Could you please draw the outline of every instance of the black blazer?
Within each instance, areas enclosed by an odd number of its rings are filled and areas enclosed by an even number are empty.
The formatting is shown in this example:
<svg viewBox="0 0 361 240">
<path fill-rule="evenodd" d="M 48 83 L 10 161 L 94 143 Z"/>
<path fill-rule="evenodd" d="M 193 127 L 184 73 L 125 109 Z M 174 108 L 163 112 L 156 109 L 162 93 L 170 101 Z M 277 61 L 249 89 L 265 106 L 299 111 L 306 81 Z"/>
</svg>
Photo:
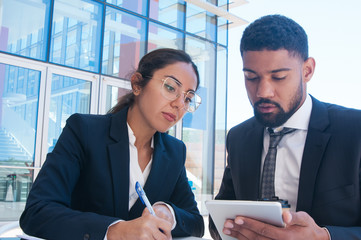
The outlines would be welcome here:
<svg viewBox="0 0 361 240">
<path fill-rule="evenodd" d="M 321 226 L 327 226 L 333 240 L 342 239 L 361 239 L 361 201 L 360 197 L 361 185 L 361 173 L 360 169 L 361 155 L 361 111 L 321 102 L 312 97 L 313 106 L 302 160 L 300 176 L 296 211 L 305 211 Z M 225 170 L 221 186 L 216 199 L 256 200 L 259 196 L 260 182 L 261 157 L 263 144 L 263 134 L 264 128 L 254 117 L 230 129 L 227 139 L 228 165 Z M 214 225 L 210 223 L 210 230 L 213 235 L 217 235 Z"/>
<path fill-rule="evenodd" d="M 25 233 L 47 239 L 103 239 L 109 225 L 119 219 L 130 220 L 141 216 L 144 206 L 139 199 L 128 212 L 129 198 L 129 144 L 128 131 L 126 123 L 128 107 L 115 114 L 101 115 L 93 115 L 75 114 L 70 117 L 52 153 L 48 154 L 47 159 L 35 181 L 28 197 L 25 209 L 20 219 L 20 225 Z M 203 219 L 199 212 L 187 179 L 184 165 L 186 157 L 186 151 L 184 143 L 173 137 L 166 134 L 157 132 L 154 136 L 154 149 L 152 167 L 144 188 L 151 203 L 163 201 L 171 205 L 175 211 L 177 226 L 172 232 L 172 236 L 202 236 L 204 231 Z"/>
</svg>

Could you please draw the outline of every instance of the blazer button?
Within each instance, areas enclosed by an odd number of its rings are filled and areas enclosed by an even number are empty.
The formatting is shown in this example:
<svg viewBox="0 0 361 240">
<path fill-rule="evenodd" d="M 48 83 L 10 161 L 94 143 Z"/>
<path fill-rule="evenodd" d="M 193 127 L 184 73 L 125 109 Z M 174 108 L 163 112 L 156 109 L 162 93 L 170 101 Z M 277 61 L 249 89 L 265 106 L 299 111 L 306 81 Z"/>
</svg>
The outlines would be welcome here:
<svg viewBox="0 0 361 240">
<path fill-rule="evenodd" d="M 84 234 L 84 238 L 82 239 L 87 240 L 91 239 L 90 238 L 90 235 L 88 234 Z"/>
</svg>

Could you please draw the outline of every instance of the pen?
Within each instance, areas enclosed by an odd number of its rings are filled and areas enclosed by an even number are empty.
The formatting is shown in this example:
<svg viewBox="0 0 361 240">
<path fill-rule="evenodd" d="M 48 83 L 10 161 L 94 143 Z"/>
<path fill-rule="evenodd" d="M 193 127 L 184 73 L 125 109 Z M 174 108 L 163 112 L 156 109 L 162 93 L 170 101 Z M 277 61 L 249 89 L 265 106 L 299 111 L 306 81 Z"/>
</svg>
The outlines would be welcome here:
<svg viewBox="0 0 361 240">
<path fill-rule="evenodd" d="M 143 204 L 145 204 L 150 213 L 154 216 L 156 216 L 156 215 L 146 195 L 143 189 L 139 183 L 138 180 L 135 185 L 135 189 L 137 193 Z"/>
</svg>

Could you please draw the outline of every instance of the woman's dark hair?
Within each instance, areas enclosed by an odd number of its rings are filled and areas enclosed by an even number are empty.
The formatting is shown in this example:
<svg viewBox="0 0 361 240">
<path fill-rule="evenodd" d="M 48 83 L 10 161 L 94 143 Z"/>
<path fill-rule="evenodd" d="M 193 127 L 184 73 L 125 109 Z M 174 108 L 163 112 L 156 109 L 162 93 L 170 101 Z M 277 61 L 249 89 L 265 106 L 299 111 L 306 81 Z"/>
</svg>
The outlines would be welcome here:
<svg viewBox="0 0 361 240">
<path fill-rule="evenodd" d="M 287 50 L 291 54 L 299 56 L 305 61 L 308 57 L 308 38 L 306 33 L 300 25 L 291 19 L 281 15 L 267 15 L 258 19 L 249 25 L 245 30 L 242 37 L 240 47 L 242 57 L 244 51 L 278 50 L 283 49 Z"/>
<path fill-rule="evenodd" d="M 168 48 L 162 48 L 150 52 L 142 57 L 138 65 L 138 69 L 136 70 L 134 74 L 139 73 L 141 77 L 138 82 L 138 86 L 141 88 L 145 87 L 153 76 L 154 72 L 167 66 L 179 62 L 190 63 L 192 66 L 197 78 L 197 83 L 196 88 L 197 90 L 200 83 L 198 69 L 194 63 L 189 55 L 185 52 L 181 50 L 172 49 Z M 130 106 L 130 107 L 134 104 L 135 96 L 132 91 L 125 95 L 119 99 L 118 103 L 112 108 L 107 113 L 115 113 L 126 106 Z"/>
</svg>

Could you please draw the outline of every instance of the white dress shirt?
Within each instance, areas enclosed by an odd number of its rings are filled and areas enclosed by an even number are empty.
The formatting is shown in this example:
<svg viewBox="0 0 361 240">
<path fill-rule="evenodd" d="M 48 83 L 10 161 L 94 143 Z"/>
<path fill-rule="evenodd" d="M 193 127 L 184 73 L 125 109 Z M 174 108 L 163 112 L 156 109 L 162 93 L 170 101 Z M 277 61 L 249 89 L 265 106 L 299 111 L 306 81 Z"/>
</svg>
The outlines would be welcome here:
<svg viewBox="0 0 361 240">
<path fill-rule="evenodd" d="M 142 171 L 139 165 L 138 160 L 138 154 L 137 149 L 135 145 L 136 138 L 132 130 L 128 124 L 127 122 L 128 131 L 129 143 L 129 154 L 130 158 L 129 175 L 129 210 L 130 210 L 132 206 L 133 206 L 138 198 L 138 195 L 135 189 L 135 183 L 138 181 L 142 187 L 143 188 L 151 170 L 153 155 L 152 153 L 151 158 L 149 162 L 145 168 L 143 172 Z M 154 137 L 152 137 L 151 144 L 151 148 L 154 149 Z"/>
<path fill-rule="evenodd" d="M 297 204 L 298 191 L 300 172 L 303 153 L 312 109 L 312 100 L 308 94 L 302 106 L 281 126 L 273 130 L 276 132 L 280 131 L 285 127 L 297 129 L 297 130 L 291 133 L 284 135 L 277 147 L 275 178 L 275 193 L 280 199 L 287 200 L 291 206 L 290 210 L 295 212 Z M 262 156 L 261 173 L 263 170 L 263 165 L 269 146 L 270 137 L 266 128 L 265 129 Z"/>
<path fill-rule="evenodd" d="M 149 162 L 145 168 L 143 173 L 140 167 L 138 161 L 138 153 L 137 149 L 135 145 L 136 138 L 133 131 L 127 122 L 129 142 L 129 155 L 130 159 L 129 174 L 129 206 L 128 211 L 133 206 L 139 197 L 135 189 L 135 185 L 138 180 L 143 189 L 146 182 L 150 172 L 153 158 L 153 153 Z M 173 223 L 172 230 L 173 230 L 177 224 L 174 211 L 172 207 L 168 204 L 163 202 L 157 202 L 152 205 L 165 204 L 171 212 L 173 217 L 174 225 Z M 155 149 L 154 148 L 154 137 L 152 137 L 151 144 L 151 148 Z M 113 225 L 124 220 L 119 220 L 112 223 L 108 228 Z M 104 239 L 107 240 L 107 231 Z"/>
</svg>

